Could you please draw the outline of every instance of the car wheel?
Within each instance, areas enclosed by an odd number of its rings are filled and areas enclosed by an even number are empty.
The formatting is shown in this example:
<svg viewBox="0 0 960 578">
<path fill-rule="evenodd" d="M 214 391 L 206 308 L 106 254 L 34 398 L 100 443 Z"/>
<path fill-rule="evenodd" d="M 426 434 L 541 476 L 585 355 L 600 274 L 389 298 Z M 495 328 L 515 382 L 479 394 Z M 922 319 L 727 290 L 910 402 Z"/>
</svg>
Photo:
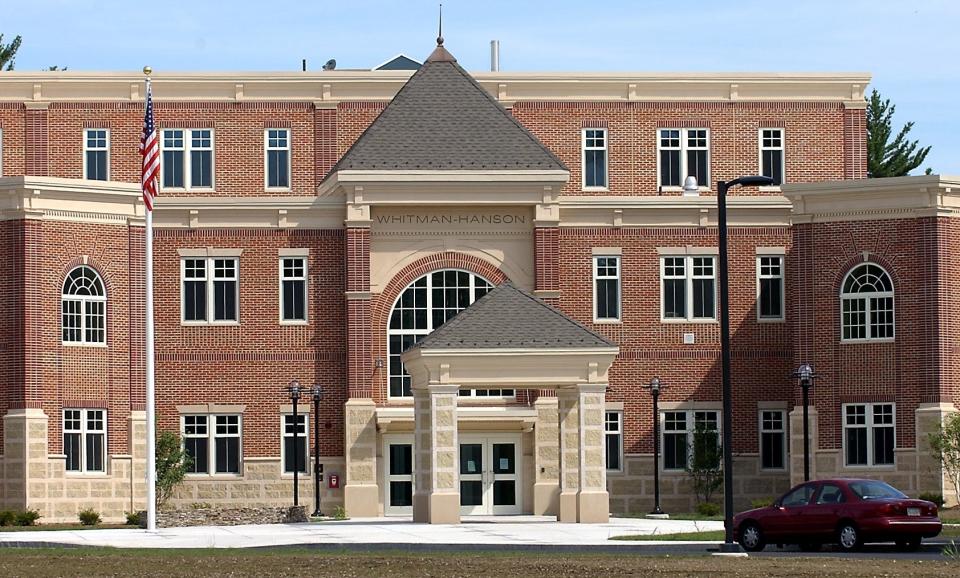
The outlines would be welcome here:
<svg viewBox="0 0 960 578">
<path fill-rule="evenodd" d="M 741 527 L 740 538 L 740 545 L 746 550 L 752 552 L 758 552 L 763 550 L 765 546 L 765 542 L 762 531 L 756 523 L 748 523 Z"/>
<path fill-rule="evenodd" d="M 822 546 L 820 543 L 809 542 L 799 544 L 801 551 L 806 552 L 816 552 L 820 551 Z"/>
<path fill-rule="evenodd" d="M 910 537 L 912 538 L 900 539 L 896 540 L 896 544 L 897 548 L 903 551 L 915 551 L 920 548 L 922 539 L 918 537 Z"/>
<path fill-rule="evenodd" d="M 850 552 L 858 550 L 862 545 L 862 540 L 857 526 L 851 522 L 842 522 L 838 528 L 837 535 L 837 541 L 841 550 Z"/>
</svg>

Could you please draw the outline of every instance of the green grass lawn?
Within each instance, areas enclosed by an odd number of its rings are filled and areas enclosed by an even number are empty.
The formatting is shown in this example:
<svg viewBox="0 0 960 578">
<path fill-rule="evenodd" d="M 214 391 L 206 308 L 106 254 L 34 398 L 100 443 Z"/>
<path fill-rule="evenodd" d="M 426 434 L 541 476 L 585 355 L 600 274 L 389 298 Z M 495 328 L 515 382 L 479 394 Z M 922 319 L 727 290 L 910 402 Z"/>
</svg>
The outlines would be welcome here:
<svg viewBox="0 0 960 578">
<path fill-rule="evenodd" d="M 100 524 L 93 526 L 87 526 L 77 523 L 61 524 L 39 524 L 31 526 L 0 526 L 0 532 L 42 531 L 71 530 L 88 530 L 101 529 L 136 528 L 136 526 L 121 524 Z"/>
</svg>

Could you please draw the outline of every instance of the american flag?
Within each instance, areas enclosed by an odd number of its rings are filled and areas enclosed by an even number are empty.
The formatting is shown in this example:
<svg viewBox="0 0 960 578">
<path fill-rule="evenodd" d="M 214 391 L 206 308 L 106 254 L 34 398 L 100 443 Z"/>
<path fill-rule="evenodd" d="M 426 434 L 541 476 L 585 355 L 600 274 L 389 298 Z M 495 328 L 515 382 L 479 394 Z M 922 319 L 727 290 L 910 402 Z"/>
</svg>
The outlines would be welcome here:
<svg viewBox="0 0 960 578">
<path fill-rule="evenodd" d="M 154 199 L 157 195 L 157 186 L 160 163 L 159 152 L 159 143 L 154 121 L 151 86 L 148 79 L 146 90 L 146 105 L 143 130 L 140 142 L 140 153 L 142 157 L 142 170 L 141 174 L 143 199 L 148 211 L 152 211 Z"/>
</svg>

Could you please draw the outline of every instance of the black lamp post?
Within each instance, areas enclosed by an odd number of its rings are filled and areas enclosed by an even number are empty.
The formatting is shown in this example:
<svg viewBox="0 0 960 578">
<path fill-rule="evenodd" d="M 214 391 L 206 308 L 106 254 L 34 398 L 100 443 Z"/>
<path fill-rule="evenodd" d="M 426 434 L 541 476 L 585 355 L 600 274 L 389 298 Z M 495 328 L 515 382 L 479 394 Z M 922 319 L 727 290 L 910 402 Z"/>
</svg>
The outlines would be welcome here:
<svg viewBox="0 0 960 578">
<path fill-rule="evenodd" d="M 321 484 L 323 471 L 323 467 L 320 461 L 320 402 L 323 396 L 323 389 L 319 384 L 315 384 L 310 390 L 312 395 L 314 416 L 314 479 L 315 509 L 312 516 L 317 517 L 321 516 Z"/>
<path fill-rule="evenodd" d="M 655 509 L 649 514 L 652 516 L 666 516 L 661 508 L 660 495 L 660 483 L 659 474 L 660 466 L 659 462 L 660 442 L 660 425 L 658 407 L 659 392 L 667 386 L 661 383 L 658 377 L 654 377 L 649 384 L 642 386 L 646 389 L 649 389 L 653 399 L 654 450 L 654 480 L 655 502 Z"/>
<path fill-rule="evenodd" d="M 292 403 L 293 431 L 293 435 L 294 441 L 293 445 L 294 453 L 294 478 L 293 493 L 294 507 L 299 506 L 299 475 L 300 458 L 298 450 L 297 452 L 299 433 L 298 408 L 298 402 L 301 392 L 301 386 L 298 380 L 294 379 L 287 388 L 287 392 Z"/>
<path fill-rule="evenodd" d="M 774 184 L 773 178 L 763 176 L 747 176 L 728 181 L 717 181 L 718 217 L 720 311 L 722 390 L 722 440 L 724 483 L 724 500 L 725 542 L 721 550 L 727 552 L 740 550 L 733 542 L 733 507 L 732 418 L 731 364 L 729 323 L 729 305 L 726 196 L 728 189 L 737 186 L 765 186 Z"/>
<path fill-rule="evenodd" d="M 813 386 L 813 381 L 816 377 L 813 366 L 808 363 L 804 363 L 791 375 L 798 380 L 802 390 L 803 414 L 803 432 L 804 454 L 804 482 L 809 481 L 810 478 L 809 473 L 809 424 L 808 419 L 809 389 Z"/>
</svg>

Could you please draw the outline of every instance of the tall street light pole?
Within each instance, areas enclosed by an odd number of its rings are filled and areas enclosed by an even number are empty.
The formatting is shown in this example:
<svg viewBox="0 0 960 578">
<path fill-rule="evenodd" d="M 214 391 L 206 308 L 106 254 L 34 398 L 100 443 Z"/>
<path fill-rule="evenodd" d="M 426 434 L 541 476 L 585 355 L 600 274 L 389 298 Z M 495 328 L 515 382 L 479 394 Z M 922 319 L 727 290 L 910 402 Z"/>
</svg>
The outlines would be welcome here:
<svg viewBox="0 0 960 578">
<path fill-rule="evenodd" d="M 320 461 L 320 402 L 323 396 L 323 389 L 319 384 L 315 384 L 311 390 L 313 402 L 314 442 L 314 487 L 315 509 L 313 513 L 314 518 L 322 516 L 321 509 L 321 484 L 323 471 L 323 467 Z"/>
<path fill-rule="evenodd" d="M 774 184 L 773 178 L 762 176 L 746 176 L 729 181 L 717 181 L 718 209 L 718 224 L 720 304 L 721 354 L 722 382 L 722 441 L 724 484 L 724 504 L 725 542 L 720 551 L 728 552 L 740 550 L 733 540 L 733 508 L 732 410 L 730 334 L 729 333 L 729 304 L 726 196 L 728 189 L 737 186 L 762 186 Z"/>
<path fill-rule="evenodd" d="M 816 376 L 812 365 L 808 363 L 804 363 L 791 375 L 798 380 L 802 390 L 803 416 L 804 469 L 804 482 L 809 481 L 810 477 L 809 444 L 809 418 L 808 414 L 809 400 L 809 389 L 813 386 L 813 381 Z"/>
<path fill-rule="evenodd" d="M 298 409 L 298 401 L 300 397 L 301 390 L 301 386 L 298 380 L 294 379 L 290 384 L 287 389 L 292 405 L 293 429 L 293 441 L 294 458 L 293 495 L 294 507 L 299 506 L 299 482 L 298 477 L 300 466 L 300 457 L 298 449 L 299 430 Z"/>
<path fill-rule="evenodd" d="M 654 377 L 649 384 L 644 385 L 643 387 L 650 390 L 653 400 L 654 451 L 654 478 L 655 508 L 649 515 L 652 517 L 668 517 L 661 509 L 660 492 L 660 481 L 659 476 L 660 464 L 659 460 L 660 440 L 659 414 L 658 407 L 658 400 L 661 390 L 667 387 L 658 377 Z"/>
</svg>

